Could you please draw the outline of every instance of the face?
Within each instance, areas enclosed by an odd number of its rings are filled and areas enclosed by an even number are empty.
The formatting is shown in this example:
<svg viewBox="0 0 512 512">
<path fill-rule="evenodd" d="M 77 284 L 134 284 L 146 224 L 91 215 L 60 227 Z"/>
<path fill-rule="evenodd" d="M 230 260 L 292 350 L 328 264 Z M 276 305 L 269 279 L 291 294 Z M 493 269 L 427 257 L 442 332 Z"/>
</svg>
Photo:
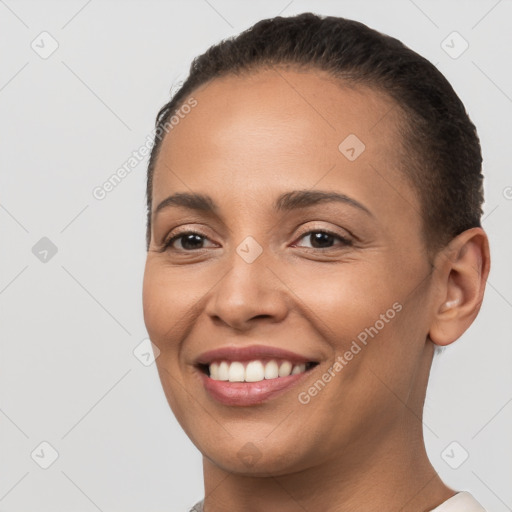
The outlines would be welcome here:
<svg viewBox="0 0 512 512">
<path fill-rule="evenodd" d="M 154 173 L 152 231 L 143 284 L 144 317 L 149 336 L 161 352 L 156 362 L 166 397 L 181 426 L 210 463 L 229 471 L 252 474 L 284 474 L 322 464 L 335 457 L 356 457 L 358 450 L 375 448 L 403 422 L 404 403 L 421 414 L 421 396 L 426 385 L 426 362 L 433 355 L 426 348 L 430 312 L 429 265 L 424 245 L 418 197 L 400 169 L 400 140 L 397 134 L 397 111 L 392 102 L 369 88 L 349 88 L 318 71 L 260 71 L 249 76 L 220 78 L 193 92 L 197 104 L 173 127 L 163 142 Z"/>
</svg>

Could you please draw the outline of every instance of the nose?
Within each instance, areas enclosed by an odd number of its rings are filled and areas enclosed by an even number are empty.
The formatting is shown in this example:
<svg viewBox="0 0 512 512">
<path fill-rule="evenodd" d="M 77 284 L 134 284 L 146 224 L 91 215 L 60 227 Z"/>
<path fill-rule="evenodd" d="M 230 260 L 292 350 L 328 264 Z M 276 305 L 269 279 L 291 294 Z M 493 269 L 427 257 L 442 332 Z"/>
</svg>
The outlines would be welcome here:
<svg viewBox="0 0 512 512">
<path fill-rule="evenodd" d="M 204 309 L 215 324 L 228 326 L 237 331 L 246 331 L 263 322 L 268 323 L 275 323 L 283 321 L 288 312 L 287 287 L 279 277 L 279 272 L 277 266 L 269 264 L 263 253 L 250 264 L 235 252 L 229 262 L 230 268 L 213 288 L 211 297 Z"/>
</svg>

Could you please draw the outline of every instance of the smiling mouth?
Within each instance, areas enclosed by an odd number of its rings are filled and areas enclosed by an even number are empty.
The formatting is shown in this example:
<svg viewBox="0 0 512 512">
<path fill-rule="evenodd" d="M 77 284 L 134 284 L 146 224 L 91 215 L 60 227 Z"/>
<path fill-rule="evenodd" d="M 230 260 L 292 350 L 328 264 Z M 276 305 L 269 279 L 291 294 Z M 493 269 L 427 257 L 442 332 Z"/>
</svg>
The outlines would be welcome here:
<svg viewBox="0 0 512 512">
<path fill-rule="evenodd" d="M 245 383 L 251 383 L 279 379 L 304 373 L 318 365 L 318 363 L 313 361 L 299 364 L 293 364 L 290 360 L 273 358 L 266 360 L 258 359 L 247 361 L 231 361 L 223 360 L 213 361 L 208 364 L 197 364 L 199 370 L 211 379 L 217 381 Z"/>
</svg>

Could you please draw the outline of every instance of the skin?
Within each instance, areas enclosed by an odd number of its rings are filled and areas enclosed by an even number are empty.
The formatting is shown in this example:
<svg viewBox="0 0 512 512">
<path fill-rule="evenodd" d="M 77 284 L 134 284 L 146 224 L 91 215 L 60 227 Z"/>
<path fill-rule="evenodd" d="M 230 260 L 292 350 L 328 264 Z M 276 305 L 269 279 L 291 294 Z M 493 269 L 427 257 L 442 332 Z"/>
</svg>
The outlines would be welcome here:
<svg viewBox="0 0 512 512">
<path fill-rule="evenodd" d="M 203 455 L 206 512 L 233 510 L 294 512 L 303 510 L 387 512 L 429 511 L 456 493 L 442 482 L 427 458 L 423 437 L 422 410 L 435 345 L 450 345 L 469 327 L 479 310 L 489 269 L 488 240 L 482 228 L 466 230 L 431 259 L 424 241 L 418 194 L 400 169 L 399 109 L 386 97 L 364 86 L 348 87 L 321 72 L 277 69 L 218 79 L 192 92 L 198 104 L 165 138 L 154 171 L 153 208 L 176 191 L 208 194 L 219 207 L 218 216 L 181 207 L 168 207 L 154 216 L 143 284 L 144 319 L 151 339 L 161 352 L 156 362 L 166 397 L 181 426 Z M 292 350 L 320 363 L 299 384 L 277 398 L 256 406 L 236 407 L 219 404 L 206 393 L 193 362 L 200 353 L 223 346 L 245 346 L 264 344 Z M 298 392 L 307 391 L 366 328 L 373 325 L 396 302 L 403 307 L 307 405 L 298 402 Z M 348 204 L 327 202 L 291 211 L 275 212 L 271 205 L 278 195 L 294 190 L 317 190 L 341 192 L 365 206 L 370 214 Z M 350 134 L 355 134 L 367 147 L 355 161 L 349 161 L 337 147 Z M 248 235 L 254 238 L 264 251 L 253 263 L 246 263 L 235 250 Z M 178 229 L 196 231 L 204 237 L 195 247 L 181 238 L 164 252 L 161 247 Z M 324 230 L 336 233 L 319 247 L 309 232 Z M 256 456 L 250 465 L 242 456 L 249 442 Z M 351 240 L 344 244 L 337 236 Z"/>
</svg>

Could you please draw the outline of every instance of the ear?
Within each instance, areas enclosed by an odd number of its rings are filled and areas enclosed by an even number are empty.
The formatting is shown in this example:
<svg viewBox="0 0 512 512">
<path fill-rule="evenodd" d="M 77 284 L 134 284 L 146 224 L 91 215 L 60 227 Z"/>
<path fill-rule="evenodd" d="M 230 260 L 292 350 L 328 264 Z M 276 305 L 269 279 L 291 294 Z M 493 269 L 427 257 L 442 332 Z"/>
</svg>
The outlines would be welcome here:
<svg viewBox="0 0 512 512">
<path fill-rule="evenodd" d="M 479 312 L 490 267 L 490 258 L 488 237 L 482 228 L 472 228 L 465 231 L 453 239 L 436 257 L 434 262 L 436 290 L 434 308 L 434 317 L 430 328 L 429 335 L 434 344 L 444 346 L 453 343 L 469 328 Z"/>
</svg>

